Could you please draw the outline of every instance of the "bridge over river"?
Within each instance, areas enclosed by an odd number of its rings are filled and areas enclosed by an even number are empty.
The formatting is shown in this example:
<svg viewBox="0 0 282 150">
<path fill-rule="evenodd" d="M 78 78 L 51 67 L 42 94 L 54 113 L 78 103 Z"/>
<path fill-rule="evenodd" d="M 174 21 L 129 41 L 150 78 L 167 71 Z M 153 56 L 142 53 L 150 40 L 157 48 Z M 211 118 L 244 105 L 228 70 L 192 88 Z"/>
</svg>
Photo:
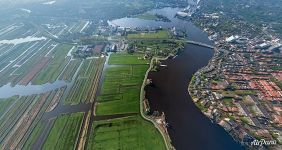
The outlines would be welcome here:
<svg viewBox="0 0 282 150">
<path fill-rule="evenodd" d="M 186 43 L 200 46 L 209 48 L 214 49 L 215 49 L 215 47 L 211 45 L 200 42 L 188 40 L 185 40 Z"/>
</svg>

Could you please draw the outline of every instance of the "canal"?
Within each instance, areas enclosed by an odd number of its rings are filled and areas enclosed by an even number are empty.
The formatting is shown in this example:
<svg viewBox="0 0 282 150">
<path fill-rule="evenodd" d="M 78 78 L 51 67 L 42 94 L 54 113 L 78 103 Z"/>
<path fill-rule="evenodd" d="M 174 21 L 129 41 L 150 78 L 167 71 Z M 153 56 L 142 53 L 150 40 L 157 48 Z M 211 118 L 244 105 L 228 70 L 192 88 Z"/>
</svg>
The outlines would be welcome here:
<svg viewBox="0 0 282 150">
<path fill-rule="evenodd" d="M 30 83 L 29 84 L 25 86 L 26 85 L 18 85 L 12 86 L 11 83 L 9 83 L 1 87 L 0 88 L 0 98 L 8 98 L 16 95 L 23 96 L 28 96 L 34 94 L 40 94 L 48 92 L 53 90 L 58 89 L 67 85 L 69 83 L 65 83 L 67 82 L 60 80 L 58 80 L 52 83 L 47 83 L 40 85 L 34 85 Z"/>
</svg>

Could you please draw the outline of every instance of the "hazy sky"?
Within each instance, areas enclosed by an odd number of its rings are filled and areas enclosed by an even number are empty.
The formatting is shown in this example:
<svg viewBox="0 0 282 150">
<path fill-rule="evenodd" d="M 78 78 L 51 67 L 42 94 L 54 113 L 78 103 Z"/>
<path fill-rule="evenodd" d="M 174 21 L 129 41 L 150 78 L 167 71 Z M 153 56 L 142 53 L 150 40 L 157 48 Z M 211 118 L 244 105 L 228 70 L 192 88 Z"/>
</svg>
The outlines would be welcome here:
<svg viewBox="0 0 282 150">
<path fill-rule="evenodd" d="M 47 1 L 49 0 L 0 0 L 0 2 L 2 2 L 3 4 L 3 2 L 12 4 L 12 3 L 16 4 L 14 3 L 22 3 L 35 2 Z"/>
<path fill-rule="evenodd" d="M 50 0 L 0 0 L 0 7 L 10 6 L 14 6 L 18 4 L 22 4 L 34 2 L 45 2 Z"/>
</svg>

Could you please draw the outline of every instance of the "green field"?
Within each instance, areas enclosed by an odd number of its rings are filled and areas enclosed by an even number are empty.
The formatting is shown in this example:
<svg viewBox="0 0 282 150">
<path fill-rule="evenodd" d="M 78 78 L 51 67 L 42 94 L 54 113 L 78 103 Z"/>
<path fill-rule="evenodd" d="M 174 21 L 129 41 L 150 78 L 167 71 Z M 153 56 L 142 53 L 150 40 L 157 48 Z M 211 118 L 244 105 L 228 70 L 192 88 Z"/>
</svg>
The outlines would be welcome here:
<svg viewBox="0 0 282 150">
<path fill-rule="evenodd" d="M 17 84 L 24 76 L 32 70 L 34 66 L 36 66 L 51 48 L 50 47 L 50 46 L 55 43 L 51 41 L 41 41 L 36 44 L 33 45 L 32 43 L 25 43 L 18 45 L 23 48 L 25 48 L 20 51 L 23 52 L 29 48 L 29 50 L 16 61 L 14 63 L 20 65 L 15 67 L 11 66 L 6 68 L 6 73 L 4 70 L 4 74 L 0 74 L 1 78 L 0 79 L 0 84 L 2 85 L 9 82 L 13 85 Z M 17 52 L 18 47 L 17 49 L 12 50 L 12 52 Z M 5 59 L 10 57 L 4 55 Z M 7 76 L 7 74 L 10 74 L 10 76 Z M 14 46 L 15 48 L 18 46 Z M 5 60 L 3 59 L 1 58 L 1 60 Z M 27 47 L 25 46 L 30 45 Z M 1 45 L 0 48 L 1 50 Z"/>
<path fill-rule="evenodd" d="M 71 150 L 69 149 L 74 149 L 76 145 L 76 143 L 82 122 L 84 113 L 76 113 L 72 114 L 63 114 L 58 117 L 55 122 L 43 146 L 43 149 L 46 150 L 55 150 L 66 149 Z"/>
<path fill-rule="evenodd" d="M 129 48 L 135 47 L 136 47 L 136 50 L 133 51 L 140 53 L 144 53 L 148 52 L 154 56 L 161 56 L 165 57 L 169 55 L 169 54 L 173 54 L 176 55 L 180 48 L 181 49 L 184 45 L 185 44 L 181 41 L 167 40 L 162 39 L 164 40 L 133 40 L 129 42 Z"/>
<path fill-rule="evenodd" d="M 54 82 L 58 77 L 65 67 L 69 60 L 69 58 L 66 58 L 66 56 L 69 51 L 72 47 L 72 45 L 60 44 L 48 55 L 53 58 L 52 59 L 50 63 L 39 73 L 33 81 L 34 84 L 42 84 L 50 82 Z"/>
<path fill-rule="evenodd" d="M 26 142 L 24 144 L 23 149 L 26 150 L 32 149 L 32 145 L 33 145 L 40 135 L 41 131 L 42 131 L 45 125 L 41 122 L 39 122 L 33 130 L 31 134 L 28 138 Z"/>
<path fill-rule="evenodd" d="M 143 59 L 143 54 L 137 54 L 133 53 L 135 54 L 121 53 L 113 53 L 115 54 L 111 54 L 109 61 L 109 64 L 112 65 L 121 65 L 138 64 L 149 64 L 149 60 Z"/>
<path fill-rule="evenodd" d="M 10 48 L 9 49 L 11 50 L 7 52 L 2 54 L 0 57 L 0 70 L 1 70 L 9 64 L 11 63 L 9 62 L 14 60 L 19 56 L 20 56 L 22 52 L 23 52 L 27 49 L 31 47 L 34 44 L 30 43 L 24 43 L 17 45 Z"/>
<path fill-rule="evenodd" d="M 0 143 L 3 142 L 3 141 L 12 129 L 17 122 L 19 118 L 23 117 L 22 116 L 28 108 L 32 103 L 33 99 L 34 101 L 35 96 L 23 96 L 25 97 L 20 97 L 12 107 L 2 116 L 1 115 L 0 124 Z"/>
<path fill-rule="evenodd" d="M 4 150 L 8 148 L 12 149 L 21 149 L 25 146 L 28 150 L 32 146 L 38 137 L 44 125 L 39 123 L 49 103 L 53 98 L 57 91 L 48 92 L 43 94 L 38 95 L 22 96 L 21 97 L 17 96 L 5 99 L 0 99 L 0 106 L 1 110 L 0 119 L 0 144 Z M 1 109 L 4 108 L 6 109 Z"/>
<path fill-rule="evenodd" d="M 140 89 L 143 82 L 144 76 L 149 66 L 147 65 L 127 65 L 129 66 L 116 67 L 108 68 L 106 71 L 105 79 L 103 83 L 101 93 L 98 99 L 99 104 L 98 104 L 96 113 L 99 115 L 113 114 L 117 114 L 135 112 L 139 112 L 139 101 Z"/>
<path fill-rule="evenodd" d="M 93 91 L 92 89 L 97 85 L 94 85 L 94 79 L 98 77 L 97 74 L 98 68 L 99 70 L 102 65 L 103 61 L 102 59 L 89 59 L 84 61 L 81 67 L 81 68 L 78 73 L 78 77 L 75 80 L 75 82 L 69 94 L 66 99 L 65 98 L 64 104 L 73 105 L 78 104 L 82 102 L 88 102 L 90 101 Z"/>
<path fill-rule="evenodd" d="M 168 31 L 164 30 L 160 30 L 160 31 L 149 33 L 132 33 L 127 35 L 127 38 L 130 39 L 169 39 L 171 37 Z"/>
<path fill-rule="evenodd" d="M 59 78 L 61 80 L 62 80 L 66 81 L 71 82 L 72 79 L 74 75 L 81 63 L 81 60 L 71 60 L 67 67 L 66 67 L 64 71 Z"/>
<path fill-rule="evenodd" d="M 2 99 L 1 97 L 0 102 L 0 118 L 7 110 L 8 112 L 8 110 L 11 106 L 14 102 L 15 104 L 15 102 L 18 98 L 18 96 L 14 96 L 6 99 Z"/>
<path fill-rule="evenodd" d="M 141 116 L 132 116 L 132 117 L 117 119 L 109 121 L 104 121 L 94 122 L 91 134 L 88 141 L 87 149 L 112 150 L 116 150 L 118 149 L 123 150 L 127 149 L 140 150 L 166 150 L 165 145 L 162 137 L 158 130 L 150 123 L 146 121 L 142 120 Z"/>
<path fill-rule="evenodd" d="M 51 45 L 56 43 L 51 41 L 49 42 L 45 42 L 44 40 L 43 44 L 41 41 L 39 44 L 36 45 L 39 45 L 34 48 L 37 50 L 41 50 L 31 57 L 32 56 L 30 56 L 26 58 L 27 60 L 26 62 L 22 64 L 19 68 L 18 67 L 14 73 L 13 73 L 15 77 L 14 81 L 11 83 L 15 83 L 14 84 L 20 81 L 35 65 L 41 61 L 42 57 L 44 57 L 48 52 L 51 48 Z M 33 54 L 32 52 L 31 54 Z"/>
</svg>

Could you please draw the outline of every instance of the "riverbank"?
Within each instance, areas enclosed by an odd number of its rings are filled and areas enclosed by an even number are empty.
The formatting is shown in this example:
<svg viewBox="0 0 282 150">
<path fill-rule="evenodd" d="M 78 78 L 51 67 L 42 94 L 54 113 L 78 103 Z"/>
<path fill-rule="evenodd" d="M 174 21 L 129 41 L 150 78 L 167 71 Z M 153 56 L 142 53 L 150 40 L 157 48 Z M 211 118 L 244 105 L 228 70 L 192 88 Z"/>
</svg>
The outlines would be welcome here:
<svg viewBox="0 0 282 150">
<path fill-rule="evenodd" d="M 167 130 L 163 130 L 163 128 L 152 118 L 146 115 L 146 114 L 145 110 L 143 106 L 143 102 L 145 98 L 145 86 L 147 85 L 148 75 L 151 70 L 152 72 L 152 70 L 154 66 L 153 62 L 156 60 L 159 61 L 168 59 L 171 56 L 169 56 L 165 58 L 161 58 L 155 57 L 151 59 L 150 66 L 148 70 L 146 72 L 141 89 L 140 96 L 140 113 L 143 118 L 148 121 L 154 124 L 154 126 L 158 129 L 162 136 L 165 142 L 167 150 L 173 150 L 175 149 L 171 143 L 171 140 L 168 133 L 164 131 L 168 131 Z"/>
<path fill-rule="evenodd" d="M 201 111 L 205 116 L 212 120 L 213 119 L 211 115 L 207 113 L 206 113 L 204 109 L 205 109 L 203 105 L 198 102 L 200 100 L 197 97 L 193 96 L 192 95 L 194 95 L 192 90 L 195 90 L 191 87 L 193 86 L 196 75 L 196 74 L 200 74 L 200 73 L 211 65 L 211 62 L 213 62 L 215 58 L 216 53 L 218 52 L 216 48 L 215 47 L 214 52 L 215 52 L 213 57 L 212 57 L 207 65 L 201 68 L 196 72 L 193 75 L 190 82 L 188 84 L 188 88 L 189 96 L 190 94 L 192 99 L 195 104 Z M 217 123 L 219 125 L 223 127 L 224 128 L 222 125 Z"/>
</svg>

